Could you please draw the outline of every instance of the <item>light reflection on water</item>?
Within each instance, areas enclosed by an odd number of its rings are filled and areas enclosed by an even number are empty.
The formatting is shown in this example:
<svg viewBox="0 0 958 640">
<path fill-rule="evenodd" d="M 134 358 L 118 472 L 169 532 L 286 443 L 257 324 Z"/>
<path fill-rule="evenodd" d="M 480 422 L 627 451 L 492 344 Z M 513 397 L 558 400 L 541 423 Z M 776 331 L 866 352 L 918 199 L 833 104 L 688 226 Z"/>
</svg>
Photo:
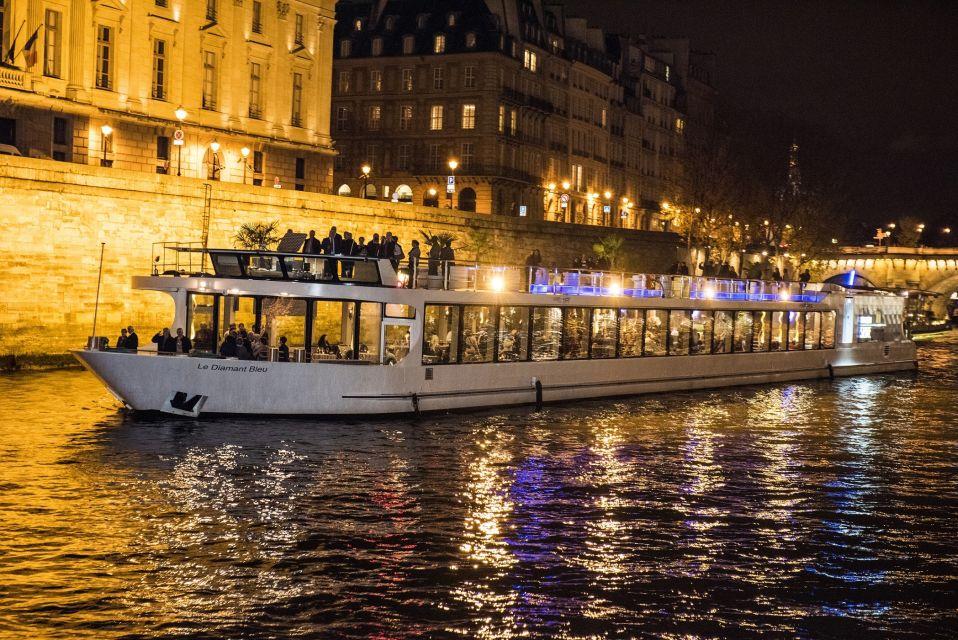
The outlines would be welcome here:
<svg viewBox="0 0 958 640">
<path fill-rule="evenodd" d="M 739 637 L 762 633 L 794 637 L 838 637 L 901 634 L 947 637 L 956 626 L 958 547 L 953 529 L 958 515 L 958 338 L 921 346 L 922 373 L 750 388 L 491 413 L 393 420 L 339 422 L 134 419 L 117 412 L 108 395 L 84 372 L 59 372 L 5 377 L 0 417 L 0 637 L 482 637 Z"/>
</svg>

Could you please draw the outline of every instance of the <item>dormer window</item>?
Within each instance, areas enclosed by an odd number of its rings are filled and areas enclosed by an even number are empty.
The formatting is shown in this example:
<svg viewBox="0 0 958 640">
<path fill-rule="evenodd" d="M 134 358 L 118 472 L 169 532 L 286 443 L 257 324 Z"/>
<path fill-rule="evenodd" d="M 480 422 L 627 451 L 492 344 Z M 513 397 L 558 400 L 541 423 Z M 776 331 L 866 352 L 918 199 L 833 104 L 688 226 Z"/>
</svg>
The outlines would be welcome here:
<svg viewBox="0 0 958 640">
<path fill-rule="evenodd" d="M 466 48 L 471 49 L 475 49 L 477 42 L 477 38 L 475 32 L 468 32 L 465 37 L 465 44 Z"/>
<path fill-rule="evenodd" d="M 356 19 L 354 22 L 354 30 L 357 31 L 362 31 L 363 27 L 363 23 L 362 19 Z"/>
<path fill-rule="evenodd" d="M 456 14 L 451 12 L 447 16 L 447 25 L 451 28 L 456 26 L 457 18 Z"/>
<path fill-rule="evenodd" d="M 383 47 L 383 42 L 382 38 L 378 37 L 372 40 L 371 47 L 371 56 L 378 56 L 382 55 Z"/>
<path fill-rule="evenodd" d="M 387 31 L 393 31 L 395 27 L 395 16 L 388 16 L 385 20 L 384 26 Z"/>
<path fill-rule="evenodd" d="M 417 17 L 417 28 L 422 29 L 426 28 L 428 20 L 428 14 L 419 14 Z"/>
<path fill-rule="evenodd" d="M 445 52 L 445 35 L 441 34 L 434 35 L 434 44 L 433 49 L 435 54 L 440 54 Z"/>
<path fill-rule="evenodd" d="M 404 55 L 412 55 L 415 51 L 415 39 L 413 35 L 407 35 L 403 37 L 402 46 Z"/>
</svg>

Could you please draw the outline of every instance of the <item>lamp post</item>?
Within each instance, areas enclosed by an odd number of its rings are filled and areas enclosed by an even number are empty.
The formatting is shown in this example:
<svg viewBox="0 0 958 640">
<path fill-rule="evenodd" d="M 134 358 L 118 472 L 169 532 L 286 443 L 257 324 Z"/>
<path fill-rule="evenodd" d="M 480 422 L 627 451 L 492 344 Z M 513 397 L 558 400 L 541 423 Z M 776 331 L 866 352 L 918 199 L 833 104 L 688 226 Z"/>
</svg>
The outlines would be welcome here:
<svg viewBox="0 0 958 640">
<path fill-rule="evenodd" d="M 571 201 L 571 197 L 569 191 L 571 187 L 571 184 L 569 180 L 563 180 L 561 184 L 563 192 L 560 195 L 560 208 L 562 211 L 563 222 L 568 222 L 569 212 Z"/>
<path fill-rule="evenodd" d="M 250 153 L 250 149 L 245 146 L 241 148 L 240 154 L 241 153 L 243 168 L 243 184 L 245 185 L 247 180 L 248 158 Z"/>
<path fill-rule="evenodd" d="M 371 166 L 368 164 L 363 164 L 361 168 L 361 177 L 363 181 L 363 185 L 361 195 L 361 199 L 367 199 L 367 193 L 368 181 L 371 171 Z"/>
<path fill-rule="evenodd" d="M 615 217 L 613 214 L 611 204 L 612 194 L 611 190 L 604 190 L 603 196 L 605 203 L 603 206 L 603 225 L 607 225 L 613 227 L 615 226 Z M 609 222 L 606 222 L 607 218 Z"/>
<path fill-rule="evenodd" d="M 108 142 L 113 130 L 111 126 L 107 124 L 105 124 L 100 127 L 101 131 L 101 166 L 107 167 L 111 166 L 111 162 L 107 158 L 108 146 Z"/>
<path fill-rule="evenodd" d="M 188 116 L 188 112 L 181 106 L 173 112 L 180 123 L 180 125 L 174 132 L 174 145 L 178 147 L 177 177 L 181 175 L 182 148 L 184 144 L 184 139 L 185 135 L 182 128 L 182 124 Z"/>
<path fill-rule="evenodd" d="M 449 203 L 448 207 L 452 210 L 454 202 L 454 195 L 456 187 L 455 180 L 455 173 L 459 164 L 456 159 L 450 159 L 448 162 L 448 166 L 451 172 L 450 179 L 447 184 L 447 196 Z"/>
</svg>

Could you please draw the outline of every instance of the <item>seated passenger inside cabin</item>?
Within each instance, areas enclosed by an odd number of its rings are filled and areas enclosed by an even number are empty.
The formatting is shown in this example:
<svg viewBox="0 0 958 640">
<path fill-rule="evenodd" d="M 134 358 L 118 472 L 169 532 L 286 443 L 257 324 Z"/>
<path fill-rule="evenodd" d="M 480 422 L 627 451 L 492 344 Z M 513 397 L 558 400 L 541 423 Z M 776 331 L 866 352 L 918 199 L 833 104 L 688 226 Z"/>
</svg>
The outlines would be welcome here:
<svg viewBox="0 0 958 640">
<path fill-rule="evenodd" d="M 287 336 L 282 336 L 279 338 L 278 355 L 277 357 L 279 362 L 289 362 L 289 348 L 287 344 Z"/>
</svg>

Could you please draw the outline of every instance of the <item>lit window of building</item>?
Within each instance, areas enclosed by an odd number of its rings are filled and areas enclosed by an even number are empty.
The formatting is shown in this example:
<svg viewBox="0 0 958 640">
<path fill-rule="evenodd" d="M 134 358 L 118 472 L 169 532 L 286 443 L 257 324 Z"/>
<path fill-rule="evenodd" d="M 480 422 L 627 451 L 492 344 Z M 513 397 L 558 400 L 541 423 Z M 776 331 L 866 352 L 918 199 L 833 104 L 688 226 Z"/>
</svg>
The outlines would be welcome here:
<svg viewBox="0 0 958 640">
<path fill-rule="evenodd" d="M 500 105 L 498 109 L 498 133 L 505 133 L 506 110 L 505 105 Z"/>
<path fill-rule="evenodd" d="M 60 62 L 61 58 L 62 38 L 62 14 L 58 11 L 47 9 L 45 13 L 44 42 L 44 75 L 57 78 L 61 77 L 61 67 Z"/>
<path fill-rule="evenodd" d="M 524 57 L 523 64 L 524 68 L 534 73 L 536 72 L 538 67 L 538 63 L 537 54 L 533 51 L 527 48 L 524 53 Z"/>
<path fill-rule="evenodd" d="M 400 130 L 405 131 L 412 129 L 413 115 L 413 105 L 402 105 L 400 109 L 400 119 L 399 126 Z"/>
<path fill-rule="evenodd" d="M 301 110 L 302 104 L 303 82 L 303 77 L 302 73 L 294 73 L 293 77 L 291 101 L 291 124 L 298 127 L 302 125 L 302 115 Z"/>
<path fill-rule="evenodd" d="M 111 90 L 113 85 L 113 69 L 114 65 L 113 56 L 113 31 L 112 27 L 101 25 L 97 25 L 96 75 L 95 82 L 97 88 L 102 89 Z"/>
<path fill-rule="evenodd" d="M 216 56 L 215 52 L 209 51 L 203 51 L 203 74 L 202 97 L 202 109 L 215 110 L 216 106 L 217 92 L 217 73 Z"/>
<path fill-rule="evenodd" d="M 463 104 L 462 107 L 461 128 L 465 130 L 470 130 L 476 127 L 476 104 Z"/>
<path fill-rule="evenodd" d="M 402 71 L 402 90 L 405 92 L 412 92 L 414 87 L 413 76 L 413 69 L 408 68 L 404 68 Z"/>
<path fill-rule="evenodd" d="M 378 105 L 368 107 L 368 131 L 379 131 L 381 128 L 381 121 L 382 107 Z"/>
<path fill-rule="evenodd" d="M 443 123 L 444 109 L 443 105 L 432 105 L 430 111 L 430 130 L 437 131 L 443 129 Z"/>
<path fill-rule="evenodd" d="M 159 100 L 166 100 L 167 53 L 167 41 L 156 38 L 153 43 L 152 78 L 152 85 L 151 92 L 152 98 Z"/>
<path fill-rule="evenodd" d="M 370 70 L 370 91 L 375 92 L 382 92 L 382 71 L 378 70 Z"/>
<path fill-rule="evenodd" d="M 437 54 L 445 53 L 445 36 L 442 34 L 438 34 L 434 36 L 433 47 L 433 52 Z"/>
<path fill-rule="evenodd" d="M 466 48 L 470 49 L 474 49 L 477 44 L 477 35 L 473 32 L 468 32 L 465 37 L 465 44 Z"/>
</svg>

